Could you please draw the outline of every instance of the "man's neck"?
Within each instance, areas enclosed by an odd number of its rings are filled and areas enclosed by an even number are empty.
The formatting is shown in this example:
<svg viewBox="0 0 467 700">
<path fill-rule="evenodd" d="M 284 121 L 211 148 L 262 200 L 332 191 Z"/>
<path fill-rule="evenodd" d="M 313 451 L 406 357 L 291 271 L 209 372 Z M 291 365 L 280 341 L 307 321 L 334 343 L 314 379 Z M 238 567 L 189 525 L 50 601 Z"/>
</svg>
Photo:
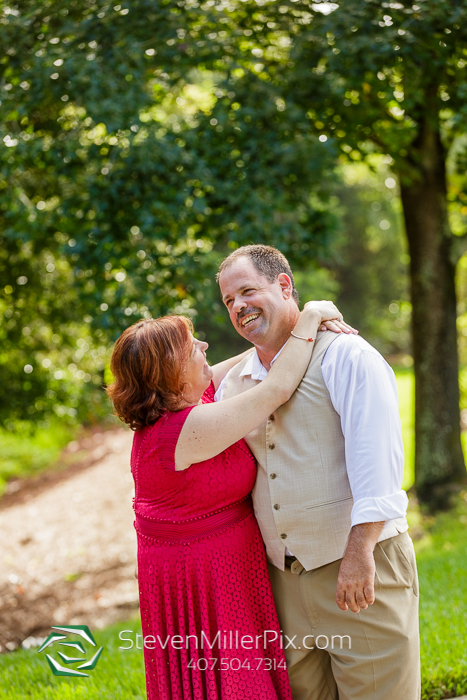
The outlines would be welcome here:
<svg viewBox="0 0 467 700">
<path fill-rule="evenodd" d="M 295 308 L 288 318 L 286 318 L 281 326 L 281 330 L 275 338 L 267 339 L 265 343 L 260 345 L 255 345 L 258 356 L 265 369 L 269 371 L 271 366 L 272 361 L 290 337 L 291 332 L 298 320 L 300 311 L 295 306 Z"/>
<path fill-rule="evenodd" d="M 262 365 L 264 366 L 267 371 L 269 371 L 271 367 L 271 363 L 285 343 L 286 341 L 279 346 L 275 347 L 272 349 L 266 348 L 268 349 L 261 348 L 255 345 L 257 353 Z"/>
</svg>

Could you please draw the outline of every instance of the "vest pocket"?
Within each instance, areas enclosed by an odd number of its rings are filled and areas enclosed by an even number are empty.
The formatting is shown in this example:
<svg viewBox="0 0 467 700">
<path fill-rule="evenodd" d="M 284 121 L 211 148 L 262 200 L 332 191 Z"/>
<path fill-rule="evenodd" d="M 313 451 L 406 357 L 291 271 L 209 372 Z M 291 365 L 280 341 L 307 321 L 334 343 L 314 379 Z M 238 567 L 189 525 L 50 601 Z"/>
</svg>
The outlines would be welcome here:
<svg viewBox="0 0 467 700">
<path fill-rule="evenodd" d="M 329 501 L 313 505 L 305 506 L 304 505 L 304 510 L 312 510 L 317 509 L 331 505 L 342 503 L 353 500 L 353 496 L 350 496 L 342 498 L 335 500 Z"/>
</svg>

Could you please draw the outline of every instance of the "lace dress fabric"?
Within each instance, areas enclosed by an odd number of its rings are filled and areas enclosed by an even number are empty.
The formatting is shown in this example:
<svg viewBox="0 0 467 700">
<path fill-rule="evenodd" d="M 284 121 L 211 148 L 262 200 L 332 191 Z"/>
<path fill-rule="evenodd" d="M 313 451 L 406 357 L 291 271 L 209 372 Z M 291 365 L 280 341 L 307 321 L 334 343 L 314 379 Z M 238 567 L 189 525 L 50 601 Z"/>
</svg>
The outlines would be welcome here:
<svg viewBox="0 0 467 700">
<path fill-rule="evenodd" d="M 176 413 L 166 414 L 153 425 L 135 433 L 132 455 L 132 471 L 135 482 L 135 507 L 138 544 L 138 576 L 148 700 L 292 700 L 269 578 L 264 547 L 249 496 L 256 477 L 255 461 L 243 439 L 212 459 L 192 465 L 185 471 L 174 471 L 174 454 L 178 436 L 192 407 Z M 212 402 L 214 393 L 212 384 L 203 397 L 203 403 Z"/>
</svg>

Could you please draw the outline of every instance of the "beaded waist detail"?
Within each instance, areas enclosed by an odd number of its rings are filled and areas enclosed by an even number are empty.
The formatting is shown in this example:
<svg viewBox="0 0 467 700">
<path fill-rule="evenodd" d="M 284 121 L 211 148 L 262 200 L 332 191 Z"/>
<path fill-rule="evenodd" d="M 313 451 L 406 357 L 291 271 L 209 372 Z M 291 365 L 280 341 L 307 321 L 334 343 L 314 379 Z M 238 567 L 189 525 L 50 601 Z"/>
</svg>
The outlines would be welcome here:
<svg viewBox="0 0 467 700">
<path fill-rule="evenodd" d="M 193 518 L 180 521 L 175 521 L 148 519 L 136 513 L 134 525 L 138 533 L 148 537 L 169 542 L 180 542 L 203 538 L 232 526 L 243 519 L 253 511 L 251 496 L 245 498 L 217 511 Z"/>
</svg>

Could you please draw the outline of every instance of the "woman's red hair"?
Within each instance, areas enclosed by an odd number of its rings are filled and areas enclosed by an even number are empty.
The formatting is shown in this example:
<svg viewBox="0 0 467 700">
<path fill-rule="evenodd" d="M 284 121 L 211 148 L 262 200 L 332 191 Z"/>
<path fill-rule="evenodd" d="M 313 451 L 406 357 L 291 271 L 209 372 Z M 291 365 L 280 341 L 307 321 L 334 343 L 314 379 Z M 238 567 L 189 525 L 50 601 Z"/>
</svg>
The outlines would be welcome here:
<svg viewBox="0 0 467 700">
<path fill-rule="evenodd" d="M 149 319 L 138 322 L 125 330 L 116 342 L 111 359 L 110 367 L 115 381 L 107 387 L 106 391 L 113 403 L 117 416 L 134 430 L 154 424 L 165 411 L 175 411 L 181 408 L 184 370 L 192 349 L 191 335 L 193 328 L 191 320 L 183 316 L 167 316 L 157 319 Z"/>
</svg>

